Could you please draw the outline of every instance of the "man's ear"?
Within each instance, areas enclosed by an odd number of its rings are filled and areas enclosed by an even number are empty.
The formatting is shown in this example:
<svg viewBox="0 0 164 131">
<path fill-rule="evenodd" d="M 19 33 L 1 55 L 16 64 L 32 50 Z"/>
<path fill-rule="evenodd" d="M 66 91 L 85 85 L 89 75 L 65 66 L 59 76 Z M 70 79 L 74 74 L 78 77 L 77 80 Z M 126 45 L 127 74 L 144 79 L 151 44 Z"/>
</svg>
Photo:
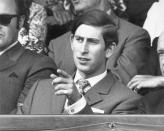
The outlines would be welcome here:
<svg viewBox="0 0 164 131">
<path fill-rule="evenodd" d="M 73 42 L 74 35 L 72 33 L 70 36 L 70 40 L 71 48 L 73 48 L 72 44 Z"/>
<path fill-rule="evenodd" d="M 25 16 L 20 16 L 18 23 L 18 27 L 19 31 L 23 26 L 25 21 Z"/>
<path fill-rule="evenodd" d="M 113 43 L 109 46 L 108 47 L 106 50 L 106 58 L 109 58 L 113 53 L 116 46 L 116 43 L 115 42 L 111 42 Z"/>
</svg>

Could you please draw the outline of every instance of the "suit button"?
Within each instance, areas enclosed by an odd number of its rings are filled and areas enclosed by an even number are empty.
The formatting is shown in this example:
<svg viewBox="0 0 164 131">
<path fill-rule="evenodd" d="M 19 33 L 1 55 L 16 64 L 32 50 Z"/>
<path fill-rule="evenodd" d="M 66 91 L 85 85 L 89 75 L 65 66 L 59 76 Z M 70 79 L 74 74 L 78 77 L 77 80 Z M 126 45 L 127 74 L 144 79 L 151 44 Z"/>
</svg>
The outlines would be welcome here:
<svg viewBox="0 0 164 131">
<path fill-rule="evenodd" d="M 113 129 L 117 126 L 113 123 L 109 123 L 108 127 L 111 129 Z"/>
</svg>

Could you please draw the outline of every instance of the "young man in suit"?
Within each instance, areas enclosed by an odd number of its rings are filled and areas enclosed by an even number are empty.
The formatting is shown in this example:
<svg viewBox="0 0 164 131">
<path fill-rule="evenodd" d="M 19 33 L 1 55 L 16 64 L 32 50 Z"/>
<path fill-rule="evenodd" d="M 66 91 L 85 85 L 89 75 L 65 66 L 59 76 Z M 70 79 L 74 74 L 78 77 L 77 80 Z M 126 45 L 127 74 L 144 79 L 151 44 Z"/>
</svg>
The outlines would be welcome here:
<svg viewBox="0 0 164 131">
<path fill-rule="evenodd" d="M 77 15 L 77 16 L 86 12 L 90 10 L 95 9 L 101 10 L 105 12 L 110 16 L 111 16 L 115 23 L 118 29 L 118 43 L 116 48 L 111 57 L 108 59 L 107 64 L 107 68 L 112 70 L 120 79 L 123 83 L 127 84 L 132 77 L 137 74 L 151 73 L 149 72 L 153 69 L 147 70 L 144 68 L 147 67 L 147 59 L 149 55 L 150 41 L 150 39 L 148 33 L 143 29 L 115 16 L 111 8 L 111 6 L 109 0 L 71 0 L 73 6 Z M 68 43 L 71 32 L 68 32 L 63 35 L 51 41 L 49 47 L 49 55 L 55 62 L 59 68 L 64 70 L 71 74 L 76 70 L 72 55 L 71 47 Z"/>
<path fill-rule="evenodd" d="M 71 43 L 71 47 L 73 54 L 74 61 L 77 68 L 74 77 L 73 77 L 66 72 L 60 69 L 57 70 L 58 76 L 52 75 L 52 79 L 44 80 L 35 83 L 28 95 L 22 108 L 18 112 L 18 114 L 61 114 L 65 113 L 72 114 L 90 114 L 94 113 L 103 114 L 128 114 L 137 113 L 137 104 L 140 98 L 141 97 L 134 93 L 118 80 L 116 76 L 106 69 L 106 64 L 107 60 L 112 54 L 117 44 L 117 28 L 111 17 L 102 11 L 98 10 L 94 10 L 86 13 L 80 17 L 75 20 L 71 29 L 72 34 L 70 39 Z M 86 80 L 83 87 L 85 89 L 82 89 L 81 81 L 85 79 Z"/>
<path fill-rule="evenodd" d="M 145 89 L 149 91 L 142 99 L 142 101 L 140 105 L 140 110 L 142 110 L 147 114 L 164 114 L 164 78 L 164 31 L 159 37 L 159 38 L 156 44 L 157 44 L 156 52 L 159 57 L 159 62 L 158 60 L 160 67 L 161 75 L 156 76 L 148 75 L 137 75 L 131 79 L 132 80 L 128 83 L 128 87 L 137 93 L 141 92 L 139 91 L 141 90 L 145 90 Z M 158 68 L 157 66 L 156 68 Z"/>
<path fill-rule="evenodd" d="M 51 59 L 47 57 L 42 55 L 38 55 L 33 52 L 24 49 L 17 40 L 18 34 L 19 29 L 23 26 L 25 17 L 28 10 L 29 9 L 25 7 L 25 1 L 23 0 L 0 0 L 0 114 L 7 114 L 11 112 L 18 107 L 22 105 L 21 103 L 23 103 L 28 91 L 36 80 L 41 79 L 49 78 L 50 74 L 55 71 L 56 67 L 54 63 Z"/>
</svg>

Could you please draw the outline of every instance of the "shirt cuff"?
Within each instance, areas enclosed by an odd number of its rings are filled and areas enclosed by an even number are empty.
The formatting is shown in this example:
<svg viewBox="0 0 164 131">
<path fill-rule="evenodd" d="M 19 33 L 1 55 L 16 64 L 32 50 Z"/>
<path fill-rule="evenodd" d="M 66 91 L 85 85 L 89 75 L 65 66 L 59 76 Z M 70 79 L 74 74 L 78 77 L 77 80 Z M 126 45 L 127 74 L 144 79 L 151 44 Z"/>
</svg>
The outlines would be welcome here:
<svg viewBox="0 0 164 131">
<path fill-rule="evenodd" d="M 78 101 L 71 105 L 68 105 L 68 100 L 66 100 L 65 109 L 66 112 L 71 115 L 76 114 L 83 110 L 87 104 L 86 100 L 84 96 L 82 96 L 82 98 L 78 100 Z"/>
</svg>

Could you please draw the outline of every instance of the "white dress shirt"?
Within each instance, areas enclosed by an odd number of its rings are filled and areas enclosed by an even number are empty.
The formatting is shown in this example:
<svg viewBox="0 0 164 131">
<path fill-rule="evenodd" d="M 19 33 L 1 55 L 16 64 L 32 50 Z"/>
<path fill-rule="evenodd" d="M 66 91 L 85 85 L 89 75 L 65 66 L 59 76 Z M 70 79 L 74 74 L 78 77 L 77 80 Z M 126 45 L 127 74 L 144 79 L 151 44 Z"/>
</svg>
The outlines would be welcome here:
<svg viewBox="0 0 164 131">
<path fill-rule="evenodd" d="M 68 99 L 66 100 L 65 107 L 65 111 L 69 114 L 75 114 L 79 112 L 83 109 L 84 109 L 87 103 L 87 102 L 84 96 L 82 96 L 82 98 L 73 104 L 72 105 L 68 105 Z M 100 81 L 107 75 L 107 71 L 103 72 L 102 74 L 86 79 L 87 80 L 88 80 L 91 86 L 91 88 L 95 86 L 93 85 L 95 85 Z M 79 91 L 79 88 L 77 84 L 76 84 L 79 79 L 83 79 L 83 78 L 78 71 L 78 69 L 75 75 L 74 81 L 76 86 L 78 89 Z M 84 91 L 87 92 L 89 90 L 88 87 L 87 90 Z"/>
</svg>

